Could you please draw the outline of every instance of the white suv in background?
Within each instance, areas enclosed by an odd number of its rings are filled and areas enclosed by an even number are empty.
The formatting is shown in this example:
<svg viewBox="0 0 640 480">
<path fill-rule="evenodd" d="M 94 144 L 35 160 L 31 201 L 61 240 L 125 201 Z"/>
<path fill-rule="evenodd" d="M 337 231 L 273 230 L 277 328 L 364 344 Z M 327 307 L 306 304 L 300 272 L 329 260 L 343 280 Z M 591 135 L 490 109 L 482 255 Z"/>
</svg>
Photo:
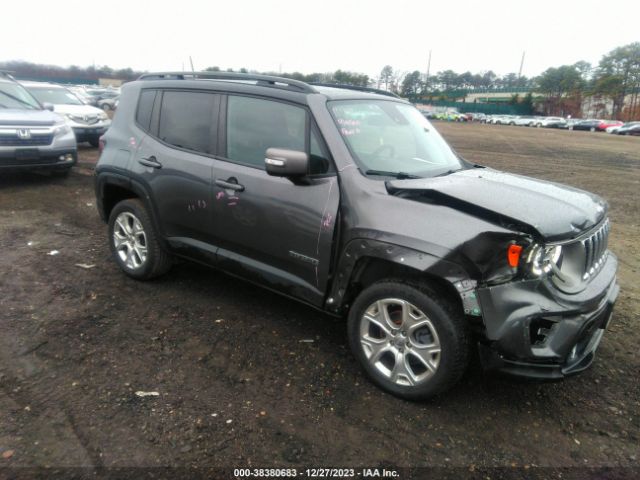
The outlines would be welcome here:
<svg viewBox="0 0 640 480">
<path fill-rule="evenodd" d="M 84 103 L 70 90 L 60 85 L 42 82 L 20 82 L 42 105 L 53 104 L 54 111 L 64 116 L 75 134 L 78 143 L 86 141 L 96 148 L 99 143 L 99 137 L 105 133 L 111 124 L 108 115 L 100 109 Z"/>
</svg>

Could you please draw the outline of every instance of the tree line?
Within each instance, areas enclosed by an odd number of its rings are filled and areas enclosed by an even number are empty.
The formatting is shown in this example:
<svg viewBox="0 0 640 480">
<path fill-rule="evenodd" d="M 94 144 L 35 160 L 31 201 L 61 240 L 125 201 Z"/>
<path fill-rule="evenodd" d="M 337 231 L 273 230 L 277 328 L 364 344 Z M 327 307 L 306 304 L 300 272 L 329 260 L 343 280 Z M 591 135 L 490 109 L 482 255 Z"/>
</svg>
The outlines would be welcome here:
<svg viewBox="0 0 640 480">
<path fill-rule="evenodd" d="M 542 96 L 537 99 L 545 113 L 552 115 L 579 115 L 585 98 L 593 99 L 592 107 L 594 111 L 605 111 L 607 100 L 612 106 L 611 117 L 628 120 L 640 118 L 640 41 L 616 48 L 603 56 L 597 66 L 581 60 L 574 64 L 549 68 L 537 77 L 529 78 L 512 73 L 500 77 L 491 71 L 474 74 L 467 72 L 460 74 L 450 70 L 439 72 L 428 78 L 418 71 L 408 73 L 395 72 L 390 65 L 384 66 L 377 81 L 383 88 L 395 91 L 405 96 L 420 97 L 430 100 L 456 100 L 464 97 L 468 91 L 486 88 L 499 90 L 520 89 L 533 91 Z M 518 98 L 515 93 L 512 97 L 512 102 L 529 102 L 533 100 L 530 93 Z"/>
<path fill-rule="evenodd" d="M 458 73 L 452 70 L 440 71 L 428 76 L 417 70 L 410 72 L 394 70 L 391 65 L 384 66 L 377 77 L 345 70 L 325 73 L 275 72 L 259 72 L 242 68 L 237 72 L 246 73 L 265 73 L 312 83 L 333 83 L 382 88 L 405 96 L 430 100 L 460 100 L 470 91 L 484 89 L 503 90 L 507 91 L 516 89 L 534 91 L 541 96 L 534 100 L 541 105 L 545 113 L 555 115 L 579 115 L 584 98 L 595 98 L 594 109 L 604 109 L 606 100 L 613 105 L 613 117 L 625 119 L 640 118 L 640 41 L 610 50 L 595 66 L 583 61 L 574 64 L 548 68 L 540 76 L 529 78 L 512 72 L 501 76 L 490 70 L 477 73 L 468 72 Z M 14 71 L 19 78 L 45 78 L 50 80 L 95 82 L 99 78 L 116 78 L 127 81 L 135 79 L 144 72 L 129 68 L 113 69 L 107 66 L 95 66 L 81 67 L 74 65 L 67 67 L 37 64 L 23 61 L 0 62 L 0 69 Z M 521 97 L 517 94 L 512 94 L 511 103 L 534 102 L 530 93 Z M 206 71 L 223 71 L 217 66 L 210 66 Z M 229 68 L 224 71 L 235 71 Z"/>
</svg>

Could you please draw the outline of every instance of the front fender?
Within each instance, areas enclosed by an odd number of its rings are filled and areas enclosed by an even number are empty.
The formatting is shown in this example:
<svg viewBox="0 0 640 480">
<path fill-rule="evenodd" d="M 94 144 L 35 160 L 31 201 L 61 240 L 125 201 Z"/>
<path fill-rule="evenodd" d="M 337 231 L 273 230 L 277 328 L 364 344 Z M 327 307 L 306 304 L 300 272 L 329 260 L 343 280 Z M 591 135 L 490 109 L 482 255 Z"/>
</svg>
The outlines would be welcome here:
<svg viewBox="0 0 640 480">
<path fill-rule="evenodd" d="M 466 314 L 479 314 L 479 310 L 475 295 L 475 288 L 477 284 L 464 269 L 455 263 L 427 253 L 377 240 L 359 238 L 352 240 L 346 245 L 339 259 L 332 284 L 325 305 L 326 309 L 337 313 L 346 307 L 346 294 L 354 275 L 354 271 L 358 261 L 364 258 L 373 258 L 387 261 L 397 265 L 410 268 L 422 273 L 428 274 L 448 282 L 458 292 Z"/>
</svg>

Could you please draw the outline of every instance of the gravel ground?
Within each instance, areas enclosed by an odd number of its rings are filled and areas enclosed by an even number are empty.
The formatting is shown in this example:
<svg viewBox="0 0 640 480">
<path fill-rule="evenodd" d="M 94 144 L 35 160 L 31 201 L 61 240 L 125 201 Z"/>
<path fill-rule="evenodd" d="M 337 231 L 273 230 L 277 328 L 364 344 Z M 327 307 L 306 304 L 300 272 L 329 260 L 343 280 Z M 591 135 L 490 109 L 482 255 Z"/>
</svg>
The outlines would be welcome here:
<svg viewBox="0 0 640 480">
<path fill-rule="evenodd" d="M 523 383 L 486 374 L 474 363 L 458 386 L 439 399 L 422 403 L 405 402 L 383 393 L 367 382 L 348 350 L 344 322 L 200 266 L 182 263 L 160 280 L 138 283 L 122 274 L 110 258 L 105 229 L 96 212 L 91 172 L 98 152 L 81 147 L 79 164 L 67 179 L 36 175 L 0 175 L 0 411 L 0 477 L 15 467 L 244 467 L 391 466 L 400 467 L 455 466 L 471 472 L 489 468 L 574 467 L 639 467 L 640 430 L 639 283 L 640 138 L 518 127 L 439 123 L 435 125 L 465 158 L 496 168 L 566 183 L 598 193 L 610 202 L 613 228 L 609 246 L 619 255 L 621 292 L 612 325 L 604 339 L 595 365 L 582 375 L 557 383 Z M 136 391 L 158 392 L 157 396 L 138 397 Z M 614 470 L 622 479 L 629 470 Z"/>
</svg>

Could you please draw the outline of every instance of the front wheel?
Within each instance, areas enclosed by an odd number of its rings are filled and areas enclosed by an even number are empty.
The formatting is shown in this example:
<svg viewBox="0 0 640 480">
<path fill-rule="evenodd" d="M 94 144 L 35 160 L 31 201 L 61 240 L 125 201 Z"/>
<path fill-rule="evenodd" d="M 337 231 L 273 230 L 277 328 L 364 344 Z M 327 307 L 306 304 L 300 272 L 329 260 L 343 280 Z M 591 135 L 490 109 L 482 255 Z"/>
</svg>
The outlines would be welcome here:
<svg viewBox="0 0 640 480">
<path fill-rule="evenodd" d="M 384 390 L 402 398 L 414 400 L 425 399 L 443 392 L 453 386 L 460 378 L 467 367 L 469 347 L 469 335 L 462 310 L 459 305 L 437 294 L 425 285 L 404 283 L 400 281 L 381 281 L 367 288 L 357 297 L 349 312 L 348 325 L 349 340 L 352 351 L 372 381 Z"/>
<path fill-rule="evenodd" d="M 111 250 L 117 263 L 126 274 L 134 278 L 142 280 L 150 279 L 166 273 L 170 269 L 172 262 L 170 255 L 163 249 L 148 213 L 141 201 L 136 199 L 128 199 L 118 203 L 111 212 L 109 219 L 109 237 Z"/>
</svg>

